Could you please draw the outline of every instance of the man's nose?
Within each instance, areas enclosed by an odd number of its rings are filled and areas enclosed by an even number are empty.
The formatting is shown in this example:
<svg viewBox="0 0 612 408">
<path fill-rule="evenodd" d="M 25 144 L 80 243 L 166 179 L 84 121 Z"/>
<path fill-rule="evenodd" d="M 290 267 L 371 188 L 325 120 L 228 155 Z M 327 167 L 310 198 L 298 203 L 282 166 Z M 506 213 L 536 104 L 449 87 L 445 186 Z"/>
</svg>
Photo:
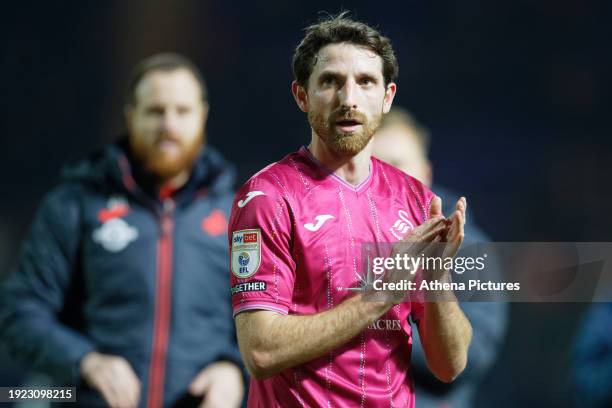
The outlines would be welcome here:
<svg viewBox="0 0 612 408">
<path fill-rule="evenodd" d="M 356 93 L 357 89 L 356 90 L 356 85 L 352 80 L 347 80 L 342 87 L 338 92 L 339 102 L 342 107 L 347 110 L 357 109 Z"/>
<path fill-rule="evenodd" d="M 176 129 L 178 120 L 178 116 L 176 112 L 175 112 L 171 109 L 167 109 L 164 113 L 162 122 L 162 126 L 165 130 L 169 131 L 173 131 Z"/>
</svg>

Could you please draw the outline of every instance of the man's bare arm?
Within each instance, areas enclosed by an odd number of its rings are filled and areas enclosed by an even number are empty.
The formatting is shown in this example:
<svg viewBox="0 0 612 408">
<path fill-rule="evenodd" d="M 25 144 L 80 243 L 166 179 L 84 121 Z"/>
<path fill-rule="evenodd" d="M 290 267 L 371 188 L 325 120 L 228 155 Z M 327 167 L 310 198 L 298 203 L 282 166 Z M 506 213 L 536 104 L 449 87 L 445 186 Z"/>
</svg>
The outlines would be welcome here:
<svg viewBox="0 0 612 408">
<path fill-rule="evenodd" d="M 442 295 L 445 299 L 441 301 L 426 302 L 423 318 L 419 322 L 418 328 L 429 369 L 439 379 L 444 382 L 451 382 L 465 369 L 467 362 L 467 354 L 472 335 L 471 325 L 456 301 L 448 298 L 455 295 L 447 293 Z M 464 233 L 465 215 L 467 203 L 463 197 L 456 203 L 456 210 L 449 220 L 452 224 L 447 235 L 447 242 L 443 257 L 455 256 L 463 240 Z M 430 209 L 430 216 L 436 216 L 441 214 L 441 200 L 436 197 Z M 435 271 L 434 276 L 441 282 L 450 282 L 449 271 Z"/>
<path fill-rule="evenodd" d="M 359 294 L 343 302 L 333 309 L 313 315 L 285 315 L 263 310 L 242 312 L 236 316 L 237 335 L 240 348 L 246 367 L 255 378 L 263 379 L 287 369 L 313 360 L 346 343 L 364 330 L 374 321 L 392 307 L 392 303 L 376 302 L 365 300 L 364 295 Z"/>
<path fill-rule="evenodd" d="M 467 353 L 472 335 L 471 325 L 456 301 L 443 301 L 439 302 L 426 302 L 424 316 L 418 325 L 419 331 L 428 366 L 431 372 L 440 380 L 447 383 L 452 381 L 465 369 L 467 362 Z"/>
</svg>

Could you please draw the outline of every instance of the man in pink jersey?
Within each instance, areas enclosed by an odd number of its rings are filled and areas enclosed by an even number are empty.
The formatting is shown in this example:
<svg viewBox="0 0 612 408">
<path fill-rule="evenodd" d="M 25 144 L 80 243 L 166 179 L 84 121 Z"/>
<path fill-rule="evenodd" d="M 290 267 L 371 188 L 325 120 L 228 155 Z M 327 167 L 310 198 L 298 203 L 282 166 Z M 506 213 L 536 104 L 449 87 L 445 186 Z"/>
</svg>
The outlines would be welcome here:
<svg viewBox="0 0 612 408">
<path fill-rule="evenodd" d="M 294 81 L 292 91 L 299 108 L 307 114 L 312 130 L 311 143 L 254 175 L 238 192 L 233 205 L 229 236 L 231 248 L 232 299 L 239 343 L 245 363 L 253 376 L 248 403 L 250 407 L 389 407 L 414 407 L 414 394 L 409 365 L 412 337 L 409 318 L 417 322 L 430 369 L 441 381 L 451 381 L 465 368 L 471 335 L 470 325 L 456 302 L 402 302 L 405 293 L 373 300 L 369 293 L 356 291 L 364 279 L 361 256 L 362 244 L 376 242 L 446 243 L 445 254 L 454 255 L 463 238 L 466 202 L 463 197 L 456 203 L 456 210 L 447 220 L 441 213 L 441 201 L 417 180 L 372 157 L 370 141 L 384 114 L 389 111 L 396 89 L 397 63 L 389 40 L 367 25 L 349 19 L 342 14 L 309 27 L 293 58 Z M 436 271 L 442 280 L 449 280 L 448 271 Z"/>
</svg>

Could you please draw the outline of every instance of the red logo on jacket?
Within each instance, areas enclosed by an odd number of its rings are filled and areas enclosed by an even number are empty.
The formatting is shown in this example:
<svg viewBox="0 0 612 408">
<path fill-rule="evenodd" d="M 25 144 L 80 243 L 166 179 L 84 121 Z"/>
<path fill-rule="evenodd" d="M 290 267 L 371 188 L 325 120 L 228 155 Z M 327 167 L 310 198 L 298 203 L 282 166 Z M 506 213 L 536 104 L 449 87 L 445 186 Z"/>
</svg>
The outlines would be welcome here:
<svg viewBox="0 0 612 408">
<path fill-rule="evenodd" d="M 203 219 L 201 224 L 203 231 L 212 236 L 215 236 L 223 234 L 227 232 L 228 224 L 227 218 L 221 210 L 215 208 L 208 216 Z"/>
<path fill-rule="evenodd" d="M 104 208 L 99 211 L 97 217 L 98 215 L 98 219 L 102 224 L 112 219 L 117 218 L 123 217 L 128 214 L 130 210 L 128 204 L 117 204 L 108 208 Z"/>
</svg>

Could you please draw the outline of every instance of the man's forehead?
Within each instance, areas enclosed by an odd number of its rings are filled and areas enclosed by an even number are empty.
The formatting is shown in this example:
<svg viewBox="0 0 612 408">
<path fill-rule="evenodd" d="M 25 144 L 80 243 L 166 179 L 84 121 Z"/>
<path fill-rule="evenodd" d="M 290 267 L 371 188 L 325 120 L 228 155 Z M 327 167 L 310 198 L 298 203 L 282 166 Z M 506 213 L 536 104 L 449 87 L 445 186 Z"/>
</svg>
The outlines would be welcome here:
<svg viewBox="0 0 612 408">
<path fill-rule="evenodd" d="M 314 70 L 320 71 L 327 70 L 340 70 L 350 68 L 371 71 L 376 71 L 382 74 L 382 58 L 375 52 L 366 46 L 365 46 L 345 42 L 341 43 L 336 43 L 327 45 L 319 50 L 314 68 Z"/>
<path fill-rule="evenodd" d="M 196 97 L 198 100 L 201 96 L 201 91 L 199 83 L 192 73 L 188 70 L 184 68 L 178 68 L 170 71 L 162 70 L 154 70 L 146 74 L 141 80 L 137 86 L 136 91 L 137 96 L 153 97 L 158 96 L 174 95 L 186 97 L 190 99 Z"/>
</svg>

